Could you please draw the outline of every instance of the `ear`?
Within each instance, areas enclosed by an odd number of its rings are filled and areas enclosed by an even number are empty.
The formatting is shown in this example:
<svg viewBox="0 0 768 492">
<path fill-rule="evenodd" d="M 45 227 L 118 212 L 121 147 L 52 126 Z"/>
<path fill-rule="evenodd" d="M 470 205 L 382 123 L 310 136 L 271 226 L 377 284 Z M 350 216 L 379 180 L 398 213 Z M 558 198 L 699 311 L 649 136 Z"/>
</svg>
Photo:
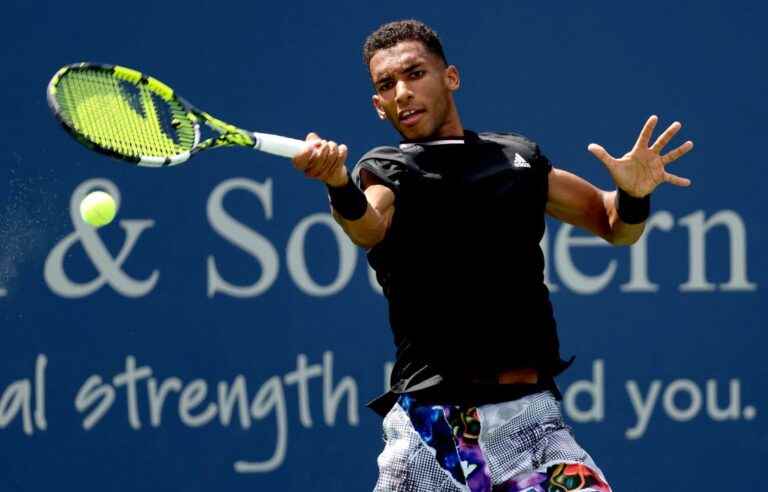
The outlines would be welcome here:
<svg viewBox="0 0 768 492">
<path fill-rule="evenodd" d="M 384 120 L 386 119 L 386 114 L 381 105 L 380 95 L 374 94 L 372 97 L 372 102 L 375 109 L 378 115 L 379 119 Z"/>
<path fill-rule="evenodd" d="M 458 70 L 456 66 L 450 65 L 445 69 L 444 74 L 444 79 L 447 87 L 451 92 L 458 90 L 460 86 L 460 75 Z"/>
</svg>

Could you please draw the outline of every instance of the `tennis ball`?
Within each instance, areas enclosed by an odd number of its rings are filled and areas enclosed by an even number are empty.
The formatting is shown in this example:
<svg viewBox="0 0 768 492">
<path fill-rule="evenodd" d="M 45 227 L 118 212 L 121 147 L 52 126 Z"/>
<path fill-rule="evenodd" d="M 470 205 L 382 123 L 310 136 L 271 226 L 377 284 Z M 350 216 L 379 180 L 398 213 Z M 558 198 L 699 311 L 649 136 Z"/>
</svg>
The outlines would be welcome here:
<svg viewBox="0 0 768 492">
<path fill-rule="evenodd" d="M 108 193 L 101 191 L 95 191 L 88 194 L 83 200 L 80 205 L 80 210 L 81 216 L 85 222 L 94 227 L 100 227 L 110 223 L 114 218 L 116 214 L 116 204 L 114 200 Z"/>
</svg>

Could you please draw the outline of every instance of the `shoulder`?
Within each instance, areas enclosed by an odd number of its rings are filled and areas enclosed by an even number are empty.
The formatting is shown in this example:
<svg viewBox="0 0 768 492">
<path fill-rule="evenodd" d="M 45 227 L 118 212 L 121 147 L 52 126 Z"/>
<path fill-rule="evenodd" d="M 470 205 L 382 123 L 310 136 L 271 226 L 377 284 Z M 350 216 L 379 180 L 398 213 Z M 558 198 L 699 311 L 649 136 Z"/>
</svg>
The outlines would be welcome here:
<svg viewBox="0 0 768 492">
<path fill-rule="evenodd" d="M 405 157 L 403 153 L 399 148 L 390 146 L 379 146 L 381 147 L 376 147 L 368 151 L 359 159 L 358 164 L 364 163 L 367 164 L 374 164 L 378 162 L 386 162 L 405 163 Z"/>
<path fill-rule="evenodd" d="M 516 168 L 531 168 L 540 172 L 547 176 L 552 169 L 552 165 L 547 157 L 542 152 L 538 144 L 526 136 L 510 132 L 505 133 L 491 132 L 478 133 L 478 138 L 483 142 L 490 142 L 499 145 L 503 148 L 504 153 Z"/>
<path fill-rule="evenodd" d="M 401 177 L 407 168 L 406 157 L 401 150 L 395 147 L 384 146 L 373 148 L 367 152 L 359 159 L 352 172 L 352 177 L 356 184 L 362 187 L 363 184 L 361 174 L 366 173 L 371 174 L 379 181 L 391 188 L 395 188 L 399 187 Z"/>
<path fill-rule="evenodd" d="M 514 149 L 518 151 L 532 154 L 539 151 L 538 144 L 531 139 L 523 135 L 511 132 L 483 132 L 478 134 L 478 138 L 484 142 L 490 142 Z"/>
</svg>

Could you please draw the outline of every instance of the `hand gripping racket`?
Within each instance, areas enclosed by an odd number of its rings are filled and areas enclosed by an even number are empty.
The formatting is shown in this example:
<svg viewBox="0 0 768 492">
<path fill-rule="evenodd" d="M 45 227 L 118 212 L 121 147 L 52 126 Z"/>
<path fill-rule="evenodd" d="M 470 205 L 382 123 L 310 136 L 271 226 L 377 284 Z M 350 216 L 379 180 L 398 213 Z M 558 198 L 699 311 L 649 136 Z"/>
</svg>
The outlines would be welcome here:
<svg viewBox="0 0 768 492">
<path fill-rule="evenodd" d="M 243 146 L 285 157 L 291 158 L 304 148 L 305 141 L 274 135 L 247 131 L 217 119 L 193 106 L 177 95 L 173 89 L 156 79 L 126 67 L 89 63 L 79 63 L 62 67 L 48 83 L 47 97 L 50 108 L 67 131 L 78 141 L 92 150 L 142 166 L 159 167 L 181 164 L 200 151 L 216 147 Z M 201 141 L 201 123 L 216 131 L 216 135 Z"/>
</svg>

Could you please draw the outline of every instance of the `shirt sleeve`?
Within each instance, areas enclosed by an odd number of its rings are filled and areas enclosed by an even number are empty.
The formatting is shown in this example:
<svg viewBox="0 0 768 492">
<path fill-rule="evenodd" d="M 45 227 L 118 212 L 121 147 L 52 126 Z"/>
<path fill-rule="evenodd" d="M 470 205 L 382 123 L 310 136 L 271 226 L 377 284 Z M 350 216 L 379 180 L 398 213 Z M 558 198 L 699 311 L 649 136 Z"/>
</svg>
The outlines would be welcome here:
<svg viewBox="0 0 768 492">
<path fill-rule="evenodd" d="M 385 147 L 374 149 L 365 154 L 356 165 L 351 174 L 353 181 L 363 190 L 364 186 L 361 174 L 365 172 L 372 174 L 380 183 L 390 188 L 395 192 L 399 191 L 401 179 L 405 172 L 405 167 L 401 161 L 402 159 L 400 152 L 394 148 Z"/>
<path fill-rule="evenodd" d="M 552 171 L 553 166 L 551 162 L 547 156 L 543 153 L 539 145 L 537 143 L 535 146 L 535 157 L 537 162 L 546 176 Z"/>
</svg>

